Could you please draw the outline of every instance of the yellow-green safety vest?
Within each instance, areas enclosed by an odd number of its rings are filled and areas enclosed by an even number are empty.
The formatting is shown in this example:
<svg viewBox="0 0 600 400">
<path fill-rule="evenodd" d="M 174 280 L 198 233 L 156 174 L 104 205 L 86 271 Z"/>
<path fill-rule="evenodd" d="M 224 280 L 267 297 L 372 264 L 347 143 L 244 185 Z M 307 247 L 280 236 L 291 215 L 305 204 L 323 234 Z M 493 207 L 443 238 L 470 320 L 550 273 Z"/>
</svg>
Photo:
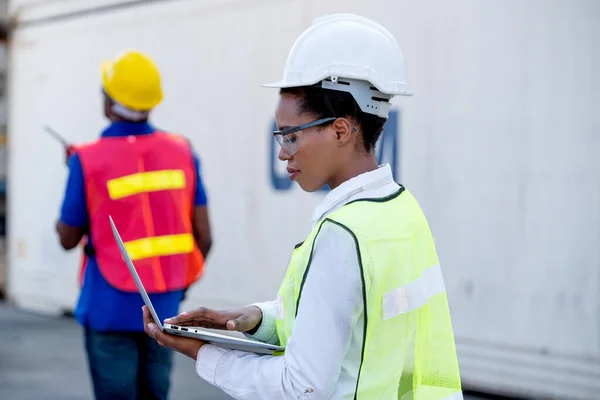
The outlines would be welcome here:
<svg viewBox="0 0 600 400">
<path fill-rule="evenodd" d="M 315 241 L 323 224 L 334 224 L 346 230 L 354 239 L 361 269 L 364 307 L 364 339 L 355 399 L 456 400 L 463 399 L 453 331 L 443 278 L 429 225 L 417 201 L 403 186 L 397 192 L 384 198 L 356 200 L 343 206 L 318 223 L 303 243 L 295 248 L 286 273 L 278 293 L 279 315 L 277 321 L 277 332 L 281 346 L 286 346 L 291 335 L 298 306 L 302 299 L 302 288 L 310 268 Z"/>
</svg>

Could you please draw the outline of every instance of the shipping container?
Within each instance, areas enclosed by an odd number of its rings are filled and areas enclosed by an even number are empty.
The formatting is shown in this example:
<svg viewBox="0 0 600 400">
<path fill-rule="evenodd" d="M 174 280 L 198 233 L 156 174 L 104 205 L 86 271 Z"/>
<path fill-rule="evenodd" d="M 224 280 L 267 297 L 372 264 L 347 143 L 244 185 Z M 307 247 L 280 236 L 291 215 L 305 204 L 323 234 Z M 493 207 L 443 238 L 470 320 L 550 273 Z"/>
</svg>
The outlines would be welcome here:
<svg viewBox="0 0 600 400">
<path fill-rule="evenodd" d="M 446 281 L 463 378 L 468 387 L 535 398 L 597 399 L 600 391 L 600 161 L 597 154 L 600 149 L 600 4 L 597 0 L 517 1 L 350 0 L 26 1 L 11 1 L 10 13 L 20 21 L 10 44 L 8 126 L 9 175 L 8 206 L 9 297 L 17 306 L 49 314 L 72 310 L 78 294 L 77 271 L 81 254 L 61 250 L 54 229 L 67 176 L 63 150 L 41 127 L 47 124 L 74 142 L 94 140 L 104 126 L 99 64 L 127 48 L 139 48 L 152 56 L 162 70 L 165 98 L 151 118 L 158 127 L 187 135 L 201 157 L 215 241 L 203 279 L 192 288 L 183 309 L 200 305 L 228 307 L 274 298 L 293 247 L 309 232 L 311 211 L 328 192 L 304 193 L 286 177 L 285 166 L 276 159 L 277 147 L 270 135 L 277 92 L 260 86 L 280 78 L 290 46 L 315 17 L 334 12 L 358 13 L 385 25 L 396 37 L 404 53 L 409 83 L 415 96 L 394 100 L 393 113 L 378 148 L 379 161 L 392 164 L 396 178 L 419 199 L 434 233 Z"/>
</svg>

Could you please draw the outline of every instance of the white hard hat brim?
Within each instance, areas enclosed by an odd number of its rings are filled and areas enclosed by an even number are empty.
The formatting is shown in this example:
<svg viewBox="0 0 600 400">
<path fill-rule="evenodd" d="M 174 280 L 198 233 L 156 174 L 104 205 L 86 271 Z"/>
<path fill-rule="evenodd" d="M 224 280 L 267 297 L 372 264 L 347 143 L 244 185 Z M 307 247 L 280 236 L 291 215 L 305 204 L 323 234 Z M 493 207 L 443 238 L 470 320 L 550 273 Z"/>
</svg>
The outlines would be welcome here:
<svg viewBox="0 0 600 400">
<path fill-rule="evenodd" d="M 314 82 L 308 83 L 304 83 L 300 84 L 296 82 L 287 82 L 284 80 L 277 81 L 261 85 L 261 87 L 270 88 L 287 88 L 303 86 L 309 86 L 317 83 L 323 80 L 318 80 Z M 403 89 L 392 91 L 388 93 L 396 96 L 409 96 L 407 97 L 413 96 L 413 92 L 403 88 Z"/>
<path fill-rule="evenodd" d="M 284 83 L 285 82 L 281 80 L 279 81 L 278 81 L 260 85 L 263 87 L 270 88 L 281 88 L 286 87 Z"/>
</svg>

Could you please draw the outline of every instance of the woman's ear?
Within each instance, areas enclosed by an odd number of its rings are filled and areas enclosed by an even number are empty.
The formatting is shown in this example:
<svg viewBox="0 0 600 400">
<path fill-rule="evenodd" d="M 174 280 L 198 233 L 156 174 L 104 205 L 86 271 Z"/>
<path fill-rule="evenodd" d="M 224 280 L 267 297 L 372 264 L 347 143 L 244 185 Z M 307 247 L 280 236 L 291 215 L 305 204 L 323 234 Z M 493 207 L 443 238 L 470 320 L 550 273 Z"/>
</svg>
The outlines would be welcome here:
<svg viewBox="0 0 600 400">
<path fill-rule="evenodd" d="M 339 145 L 341 146 L 345 145 L 351 141 L 352 135 L 356 130 L 348 119 L 344 118 L 339 118 L 334 121 L 332 125 L 335 131 L 337 140 Z"/>
</svg>

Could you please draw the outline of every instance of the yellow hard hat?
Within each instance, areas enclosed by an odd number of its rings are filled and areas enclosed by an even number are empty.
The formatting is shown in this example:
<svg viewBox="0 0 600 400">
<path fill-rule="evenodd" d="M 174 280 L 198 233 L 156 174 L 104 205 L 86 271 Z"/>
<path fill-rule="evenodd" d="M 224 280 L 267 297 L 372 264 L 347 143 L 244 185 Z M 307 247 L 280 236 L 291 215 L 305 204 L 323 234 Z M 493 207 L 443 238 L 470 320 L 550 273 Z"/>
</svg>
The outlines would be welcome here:
<svg viewBox="0 0 600 400">
<path fill-rule="evenodd" d="M 131 109 L 141 111 L 148 111 L 160 103 L 163 97 L 160 74 L 156 65 L 149 57 L 138 51 L 134 50 L 129 50 L 119 55 L 113 60 L 102 63 L 101 67 L 104 89 L 107 95 L 115 101 L 120 104 Z"/>
</svg>

